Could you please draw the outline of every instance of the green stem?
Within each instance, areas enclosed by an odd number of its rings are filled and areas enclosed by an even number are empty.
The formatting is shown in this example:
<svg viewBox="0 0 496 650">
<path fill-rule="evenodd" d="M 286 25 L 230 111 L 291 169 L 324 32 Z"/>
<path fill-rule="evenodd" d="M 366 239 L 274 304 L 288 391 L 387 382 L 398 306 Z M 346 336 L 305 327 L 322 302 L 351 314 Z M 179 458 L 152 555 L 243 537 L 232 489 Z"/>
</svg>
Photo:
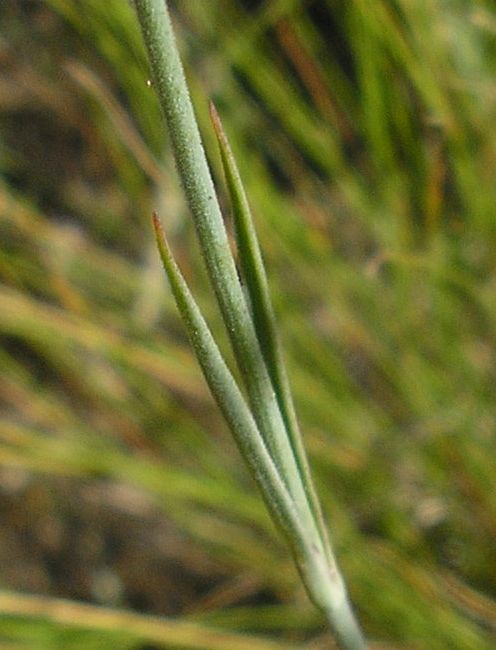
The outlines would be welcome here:
<svg viewBox="0 0 496 650">
<path fill-rule="evenodd" d="M 178 52 L 166 3 L 162 0 L 134 0 L 150 62 L 153 80 L 168 127 L 178 170 L 193 217 L 203 255 L 241 373 L 248 392 L 253 413 L 275 463 L 308 526 L 314 527 L 314 517 L 308 507 L 305 491 L 285 429 L 285 425 L 262 354 L 248 307 L 237 274 L 215 189 L 211 177 Z"/>
<path fill-rule="evenodd" d="M 311 503 L 313 496 L 306 489 L 303 468 L 294 456 L 300 452 L 293 447 L 287 428 L 289 420 L 284 403 L 280 404 L 260 347 L 255 326 L 239 280 L 190 99 L 165 0 L 134 0 L 150 62 L 154 83 L 168 126 L 177 166 L 196 227 L 203 255 L 250 401 L 251 413 L 227 368 L 174 262 L 158 224 L 155 220 L 159 248 L 178 305 L 207 380 L 242 451 L 259 484 L 270 511 L 285 532 L 296 559 L 303 581 L 312 600 L 326 614 L 342 650 L 363 650 L 366 646 L 349 604 L 344 584 Z"/>
</svg>

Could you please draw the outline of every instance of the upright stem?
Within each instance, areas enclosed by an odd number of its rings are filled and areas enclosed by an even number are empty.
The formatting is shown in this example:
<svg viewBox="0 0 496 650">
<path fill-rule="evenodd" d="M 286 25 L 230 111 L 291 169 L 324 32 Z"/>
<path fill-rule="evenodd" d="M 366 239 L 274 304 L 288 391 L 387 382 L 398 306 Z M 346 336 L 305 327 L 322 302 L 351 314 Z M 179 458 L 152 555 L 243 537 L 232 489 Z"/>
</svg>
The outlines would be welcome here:
<svg viewBox="0 0 496 650">
<path fill-rule="evenodd" d="M 301 575 L 311 599 L 326 615 L 342 650 L 365 650 L 366 645 L 349 603 L 344 583 L 309 501 L 287 429 L 260 346 L 250 312 L 240 284 L 224 226 L 223 220 L 201 140 L 177 48 L 165 0 L 134 0 L 150 62 L 154 83 L 169 129 L 177 166 L 188 202 L 192 212 L 204 258 L 248 393 L 255 423 L 270 454 L 271 461 L 283 486 L 281 493 L 287 492 L 289 496 L 287 511 L 292 515 L 294 504 L 296 540 L 291 538 L 292 532 L 287 532 L 288 540 L 293 548 Z M 200 335 L 199 320 L 194 320 L 189 332 L 195 339 Z M 165 243 L 162 247 L 163 258 L 170 273 L 174 266 L 167 261 Z M 277 510 L 277 498 L 273 503 L 265 488 L 264 495 Z M 180 292 L 182 282 L 178 281 L 176 289 Z M 276 490 L 278 481 L 274 480 L 271 484 Z M 183 287 L 183 299 L 187 295 Z"/>
<path fill-rule="evenodd" d="M 309 527 L 315 526 L 313 514 L 309 510 L 305 492 L 273 387 L 263 357 L 229 245 L 224 223 L 196 121 L 165 0 L 134 0 L 150 61 L 153 80 L 168 127 L 178 170 L 193 217 L 204 259 L 249 396 L 255 418 L 275 463 L 281 470 L 281 475 L 296 503 L 298 509 Z"/>
</svg>

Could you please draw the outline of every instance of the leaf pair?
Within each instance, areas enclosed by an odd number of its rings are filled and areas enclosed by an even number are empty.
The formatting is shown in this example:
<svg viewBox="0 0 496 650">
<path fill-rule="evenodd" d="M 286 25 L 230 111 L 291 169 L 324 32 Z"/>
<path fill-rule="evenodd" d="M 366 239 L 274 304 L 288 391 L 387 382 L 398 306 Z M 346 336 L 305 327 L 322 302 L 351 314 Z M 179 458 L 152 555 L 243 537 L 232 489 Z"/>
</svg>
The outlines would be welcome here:
<svg viewBox="0 0 496 650">
<path fill-rule="evenodd" d="M 248 295 L 241 313 L 250 315 L 249 323 L 254 330 L 246 332 L 230 325 L 239 315 L 224 312 L 224 319 L 250 400 L 248 405 L 225 361 L 174 259 L 157 215 L 153 219 L 159 252 L 174 296 L 196 354 L 210 389 L 261 491 L 268 508 L 289 543 L 310 597 L 328 616 L 343 648 L 362 649 L 365 645 L 348 603 L 345 588 L 330 547 L 319 504 L 313 486 L 303 446 L 278 338 L 267 279 L 250 209 L 236 163 L 216 109 L 211 102 L 210 112 L 218 142 L 232 208 L 239 260 Z M 246 369 L 252 367 L 253 359 L 246 360 L 243 353 L 244 335 L 255 333 L 255 346 L 251 351 L 259 371 L 252 374 Z M 222 295 L 222 287 L 216 286 L 218 282 L 235 283 L 242 294 L 238 276 L 210 273 L 217 296 Z M 206 256 L 207 269 L 210 263 Z"/>
<path fill-rule="evenodd" d="M 259 363 L 264 365 L 257 375 L 246 375 L 245 365 L 238 355 L 241 347 L 237 340 L 241 333 L 238 328 L 232 329 L 226 324 L 248 393 L 255 394 L 254 384 L 266 373 L 271 389 L 259 391 L 266 394 L 269 404 L 262 404 L 257 395 L 252 401 L 251 410 L 221 354 L 205 321 L 173 257 L 157 215 L 153 216 L 158 247 L 176 302 L 187 328 L 190 339 L 209 386 L 232 432 L 241 451 L 261 489 L 268 505 L 289 538 L 293 540 L 292 546 L 299 557 L 302 551 L 294 540 L 307 537 L 295 502 L 303 503 L 310 494 L 315 512 L 319 512 L 307 466 L 279 344 L 265 270 L 248 202 L 234 158 L 215 106 L 210 102 L 210 114 L 219 146 L 223 167 L 231 201 L 239 261 L 248 296 L 246 306 L 251 316 L 258 347 Z M 279 410 L 280 419 L 278 429 L 265 433 L 259 424 L 271 419 L 265 412 L 275 407 Z M 224 282 L 232 282 L 232 278 L 225 276 Z"/>
<path fill-rule="evenodd" d="M 260 489 L 271 514 L 287 539 L 310 597 L 326 615 L 342 647 L 352 650 L 361 650 L 366 646 L 348 602 L 346 590 L 332 553 L 311 479 L 298 427 L 278 340 L 266 276 L 248 203 L 234 158 L 215 108 L 211 104 L 211 116 L 218 142 L 231 201 L 241 270 L 246 284 L 247 298 L 240 283 L 205 154 L 176 45 L 166 1 L 162 0 L 134 0 L 150 62 L 155 87 L 169 130 L 178 170 L 191 211 L 203 256 L 247 394 L 247 401 L 224 360 L 206 323 L 173 257 L 158 218 L 153 216 L 158 247 L 171 288 L 207 382 Z"/>
</svg>

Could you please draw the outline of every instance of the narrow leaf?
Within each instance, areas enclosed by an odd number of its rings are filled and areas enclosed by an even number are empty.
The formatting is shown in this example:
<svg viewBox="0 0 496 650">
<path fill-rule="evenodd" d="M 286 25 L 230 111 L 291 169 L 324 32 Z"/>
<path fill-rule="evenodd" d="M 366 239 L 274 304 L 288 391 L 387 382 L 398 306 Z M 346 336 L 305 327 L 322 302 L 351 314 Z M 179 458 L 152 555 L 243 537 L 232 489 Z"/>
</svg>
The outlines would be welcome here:
<svg viewBox="0 0 496 650">
<path fill-rule="evenodd" d="M 187 330 L 192 345 L 210 389 L 226 420 L 240 450 L 262 492 L 265 502 L 286 536 L 297 558 L 308 552 L 308 545 L 305 541 L 308 537 L 308 532 L 302 525 L 293 501 L 287 490 L 269 453 L 255 421 L 235 380 L 225 362 L 196 302 L 189 289 L 174 259 L 169 247 L 158 216 L 154 213 L 153 222 L 158 249 L 177 305 Z"/>
<path fill-rule="evenodd" d="M 275 318 L 266 273 L 250 207 L 234 156 L 220 118 L 214 104 L 210 102 L 209 106 L 211 118 L 219 146 L 224 172 L 231 201 L 236 238 L 241 271 L 247 287 L 257 336 L 286 427 L 294 454 L 312 510 L 317 521 L 322 538 L 327 540 L 327 530 L 324 524 L 320 504 L 315 492 L 297 420 L 289 382 L 278 337 Z"/>
</svg>

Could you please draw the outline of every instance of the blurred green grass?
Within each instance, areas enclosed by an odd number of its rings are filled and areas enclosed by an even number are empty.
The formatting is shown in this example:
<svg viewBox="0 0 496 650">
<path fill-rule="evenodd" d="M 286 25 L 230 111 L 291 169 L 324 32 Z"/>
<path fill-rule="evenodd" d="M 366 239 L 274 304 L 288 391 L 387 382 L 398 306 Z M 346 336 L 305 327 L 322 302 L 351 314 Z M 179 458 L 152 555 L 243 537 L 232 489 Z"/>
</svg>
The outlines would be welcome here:
<svg viewBox="0 0 496 650">
<path fill-rule="evenodd" d="M 402 0 L 219 2 L 192 1 L 172 4 L 180 44 L 212 167 L 222 193 L 222 176 L 208 119 L 207 98 L 214 98 L 234 147 L 256 216 L 307 445 L 337 549 L 360 618 L 377 647 L 488 649 L 494 647 L 496 620 L 494 449 L 495 427 L 495 292 L 496 14 L 490 1 Z M 50 606 L 57 595 L 97 601 L 89 588 L 70 591 L 54 569 L 34 590 L 46 597 L 45 610 L 22 598 L 23 584 L 2 571 L 0 585 L 7 590 L 0 621 L 0 639 L 5 647 L 41 648 L 114 647 L 223 647 L 220 634 L 239 632 L 226 641 L 234 649 L 251 643 L 326 647 L 326 639 L 205 388 L 168 293 L 153 245 L 149 214 L 157 208 L 173 238 L 180 262 L 215 329 L 222 335 L 173 166 L 131 7 L 121 0 L 6 1 L 0 9 L 3 28 L 0 43 L 0 363 L 0 462 L 6 471 L 2 498 L 27 517 L 45 508 L 52 524 L 70 491 L 82 486 L 132 486 L 179 537 L 174 588 L 181 592 L 181 575 L 197 576 L 187 605 L 135 607 L 132 588 L 108 551 L 106 568 L 122 585 L 123 595 L 110 592 L 97 603 L 170 616 L 185 626 L 183 638 L 158 637 L 114 620 L 107 629 L 88 613 L 57 621 Z M 37 497 L 31 510 L 22 504 L 48 486 L 54 506 Z M 77 505 L 58 519 L 63 529 L 79 519 Z M 155 580 L 142 576 L 143 589 L 153 601 Z M 194 622 L 201 631 L 190 640 L 187 624 Z M 124 561 L 139 562 L 130 550 Z"/>
</svg>

